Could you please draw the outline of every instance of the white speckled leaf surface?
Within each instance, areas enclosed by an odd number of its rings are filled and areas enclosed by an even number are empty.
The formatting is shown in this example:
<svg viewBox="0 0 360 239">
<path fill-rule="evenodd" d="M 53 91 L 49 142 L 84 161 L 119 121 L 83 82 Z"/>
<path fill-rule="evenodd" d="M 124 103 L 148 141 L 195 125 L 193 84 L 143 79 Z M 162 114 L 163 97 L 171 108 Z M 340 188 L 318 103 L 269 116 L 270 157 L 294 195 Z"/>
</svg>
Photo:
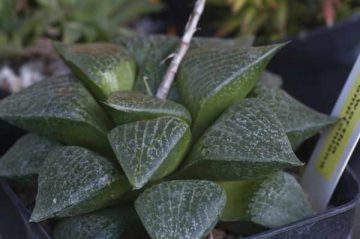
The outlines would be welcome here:
<svg viewBox="0 0 360 239">
<path fill-rule="evenodd" d="M 245 97 L 252 89 L 255 85 L 262 71 L 272 57 L 282 45 L 274 45 L 261 47 L 241 48 L 234 47 L 220 48 L 202 48 L 190 50 L 185 57 L 180 67 L 177 79 L 178 86 L 181 98 L 185 105 L 189 108 L 194 120 L 193 130 L 193 134 L 197 137 L 227 108 L 235 101 Z"/>
<path fill-rule="evenodd" d="M 99 100 L 104 100 L 113 92 L 121 90 L 131 90 L 134 84 L 136 68 L 134 60 L 126 49 L 118 45 L 106 43 L 70 44 L 54 43 L 55 48 L 64 61 L 70 68 L 73 74 L 85 84 L 95 96 Z"/>
<path fill-rule="evenodd" d="M 185 121 L 189 124 L 191 123 L 191 116 L 188 110 L 182 105 L 172 101 L 168 100 L 164 100 L 154 97 L 135 92 L 116 92 L 111 95 L 104 103 L 105 108 L 112 118 L 114 122 L 118 125 L 131 122 L 148 119 L 151 119 L 163 116 L 172 116 L 177 117 Z"/>
<path fill-rule="evenodd" d="M 337 119 L 315 111 L 316 110 L 311 109 L 300 102 L 296 100 L 281 89 L 261 87 L 256 91 L 260 99 L 266 104 L 269 109 L 275 113 L 284 127 L 290 141 L 294 149 L 298 148 L 299 145 L 305 140 L 309 138 L 319 132 L 323 129 L 335 123 Z"/>
<path fill-rule="evenodd" d="M 48 218 L 72 216 L 93 211 L 111 205 L 125 193 L 130 190 L 130 186 L 121 171 L 120 167 L 111 161 L 99 155 L 84 148 L 73 146 L 64 146 L 53 150 L 48 156 L 41 168 L 38 180 L 38 190 L 35 207 L 31 216 L 31 221 L 37 222 Z"/>
<path fill-rule="evenodd" d="M 214 183 L 209 181 L 193 180 L 170 181 L 161 183 L 150 188 L 144 191 L 135 202 L 135 207 L 142 222 L 152 239 L 203 239 L 216 224 L 224 207 L 226 200 L 225 194 L 221 187 Z"/>
<path fill-rule="evenodd" d="M 236 180 L 257 178 L 276 171 L 283 168 L 298 166 L 302 165 L 292 150 L 290 143 L 280 122 L 274 114 L 258 99 L 245 99 L 232 106 L 222 114 L 219 118 L 205 133 L 198 141 L 195 145 L 180 172 L 178 177 L 198 178 L 220 180 Z"/>
<path fill-rule="evenodd" d="M 302 219 L 315 213 L 307 199 L 300 185 L 292 175 L 284 172 L 279 172 L 265 178 L 253 195 L 250 202 L 248 211 L 251 221 L 260 225 L 271 228 L 279 227 L 292 222 Z"/>
<path fill-rule="evenodd" d="M 11 95 L 0 101 L 0 118 L 1 118 L 21 128 L 44 135 L 70 145 L 79 145 L 103 152 L 109 149 L 108 142 L 106 136 L 107 132 L 111 127 L 111 123 L 102 109 L 91 95 L 82 84 L 71 76 L 62 76 L 60 77 L 44 80 L 16 94 Z"/>
<path fill-rule="evenodd" d="M 54 239 L 115 239 L 124 238 L 131 239 L 142 233 L 142 229 L 141 222 L 133 207 L 129 206 L 121 206 L 119 207 L 115 207 L 104 209 L 91 213 L 78 216 L 61 219 L 55 226 L 54 231 Z"/>
<path fill-rule="evenodd" d="M 171 173 L 177 168 L 185 154 L 191 139 L 190 128 L 188 124 L 179 119 L 171 117 L 161 117 L 151 120 L 139 121 L 118 126 L 109 133 L 109 140 L 115 154 L 130 182 L 136 189 L 143 187 L 148 181 L 159 179 Z"/>
</svg>

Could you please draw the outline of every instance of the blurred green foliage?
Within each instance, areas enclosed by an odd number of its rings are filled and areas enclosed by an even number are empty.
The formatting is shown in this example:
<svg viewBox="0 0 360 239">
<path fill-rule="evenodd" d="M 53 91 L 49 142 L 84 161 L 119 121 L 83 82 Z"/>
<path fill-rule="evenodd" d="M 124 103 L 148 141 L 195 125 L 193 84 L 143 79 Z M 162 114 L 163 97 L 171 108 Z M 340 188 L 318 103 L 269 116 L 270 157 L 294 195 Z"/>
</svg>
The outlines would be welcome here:
<svg viewBox="0 0 360 239">
<path fill-rule="evenodd" d="M 214 12 L 215 17 L 210 17 L 217 20 L 213 22 L 217 31 L 217 35 L 222 36 L 234 33 L 241 34 L 256 34 L 260 39 L 269 40 L 277 40 L 282 38 L 289 34 L 293 34 L 325 23 L 324 15 L 326 15 L 324 7 L 326 1 L 330 2 L 332 1 L 335 19 L 340 19 L 358 10 L 360 6 L 360 0 L 283 0 L 208 0 L 208 13 Z"/>
<path fill-rule="evenodd" d="M 24 48 L 32 44 L 41 37 L 46 37 L 63 41 L 67 43 L 80 42 L 106 41 L 111 39 L 117 32 L 119 26 L 123 26 L 142 15 L 158 11 L 163 7 L 160 1 L 140 0 L 36 0 L 0 0 L 0 54 L 3 55 L 15 54 Z"/>
</svg>

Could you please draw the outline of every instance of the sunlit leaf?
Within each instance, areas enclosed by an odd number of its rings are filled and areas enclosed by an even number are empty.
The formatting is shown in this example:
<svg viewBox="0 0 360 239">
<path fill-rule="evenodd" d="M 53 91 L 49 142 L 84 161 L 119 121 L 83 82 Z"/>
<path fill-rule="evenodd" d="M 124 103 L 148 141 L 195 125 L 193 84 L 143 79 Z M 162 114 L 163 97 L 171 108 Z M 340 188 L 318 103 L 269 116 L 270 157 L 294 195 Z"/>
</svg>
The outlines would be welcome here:
<svg viewBox="0 0 360 239">
<path fill-rule="evenodd" d="M 280 122 L 274 114 L 258 99 L 245 99 L 232 106 L 222 114 L 218 120 L 211 126 L 195 145 L 179 174 L 180 177 L 222 180 L 233 180 L 257 178 L 276 171 L 283 168 L 298 166 L 302 165 L 293 152 L 285 132 Z"/>
<path fill-rule="evenodd" d="M 81 83 L 70 76 L 62 76 L 60 77 L 44 80 L 16 94 L 14 94 L 0 101 L 0 118 L 4 119 L 12 124 L 30 131 L 36 132 L 67 144 L 84 146 L 99 151 L 103 152 L 109 149 L 109 147 L 106 135 L 111 126 L 110 121 L 94 99 Z"/>
<path fill-rule="evenodd" d="M 156 185 L 144 191 L 135 202 L 135 207 L 144 226 L 152 239 L 201 239 L 205 237 L 217 222 L 224 207 L 226 199 L 224 191 L 215 183 L 209 181 L 183 180 L 166 182 Z"/>
<path fill-rule="evenodd" d="M 181 98 L 192 114 L 194 122 L 193 128 L 193 132 L 196 138 L 227 108 L 233 103 L 238 100 L 245 97 L 252 89 L 255 85 L 262 71 L 271 58 L 282 45 L 272 45 L 263 47 L 241 48 L 234 47 L 226 48 L 204 48 L 194 49 L 188 52 L 180 68 L 177 80 Z"/>
<path fill-rule="evenodd" d="M 35 134 L 29 134 L 24 136 L 17 141 L 0 159 L 0 177 L 13 178 L 18 178 L 29 177 L 38 175 L 41 166 L 43 162 L 49 153 L 58 146 L 61 146 L 57 142 Z"/>
<path fill-rule="evenodd" d="M 185 154 L 191 138 L 189 125 L 179 119 L 171 117 L 162 117 L 150 120 L 139 121 L 118 126 L 109 133 L 109 140 L 119 162 L 133 187 L 137 189 L 143 187 L 149 181 L 159 179 L 171 173 L 177 168 Z"/>
<path fill-rule="evenodd" d="M 90 90 L 98 100 L 104 100 L 113 92 L 121 90 L 131 90 L 133 86 L 135 78 L 135 62 L 134 60 L 126 49 L 118 45 L 106 43 L 76 44 L 71 45 L 59 43 L 55 43 L 54 45 L 57 51 L 72 71 L 74 75 L 82 81 Z"/>
<path fill-rule="evenodd" d="M 38 182 L 38 193 L 36 199 L 36 204 L 31 216 L 31 221 L 37 222 L 48 218 L 72 216 L 97 210 L 113 204 L 125 193 L 130 189 L 130 185 L 122 174 L 120 168 L 111 161 L 99 155 L 84 148 L 73 146 L 65 146 L 58 148 L 50 153 L 41 167 Z"/>
<path fill-rule="evenodd" d="M 115 92 L 104 102 L 105 108 L 109 113 L 116 124 L 118 125 L 135 121 L 150 119 L 156 118 L 162 116 L 172 116 L 177 117 L 185 121 L 190 124 L 191 122 L 191 116 L 187 109 L 182 105 L 169 100 L 164 100 L 151 96 L 145 95 L 140 93 L 132 92 Z"/>
</svg>

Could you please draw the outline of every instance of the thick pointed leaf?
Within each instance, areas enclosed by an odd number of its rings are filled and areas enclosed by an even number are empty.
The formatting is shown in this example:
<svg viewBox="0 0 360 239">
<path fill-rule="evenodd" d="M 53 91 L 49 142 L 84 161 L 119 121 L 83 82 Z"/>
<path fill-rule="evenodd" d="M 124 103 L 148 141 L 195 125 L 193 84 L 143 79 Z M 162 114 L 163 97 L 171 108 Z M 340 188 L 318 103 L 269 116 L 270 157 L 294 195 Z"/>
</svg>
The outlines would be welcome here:
<svg viewBox="0 0 360 239">
<path fill-rule="evenodd" d="M 135 78 L 135 62 L 126 49 L 118 45 L 105 43 L 77 44 L 70 45 L 59 43 L 54 44 L 56 49 L 65 62 L 70 68 L 75 76 L 83 81 L 83 82 L 90 90 L 94 94 L 98 100 L 104 100 L 113 92 L 121 90 L 131 90 L 133 86 Z"/>
<path fill-rule="evenodd" d="M 118 125 L 131 122 L 148 119 L 151 119 L 166 115 L 171 116 L 177 117 L 185 121 L 190 124 L 191 122 L 191 116 L 189 112 L 185 107 L 180 104 L 168 100 L 164 100 L 151 96 L 145 95 L 140 93 L 132 92 L 116 92 L 111 95 L 104 103 L 107 111 L 111 116 L 114 122 Z"/>
<path fill-rule="evenodd" d="M 271 45 L 271 46 L 244 48 L 200 48 L 189 51 L 181 65 L 177 80 L 181 98 L 192 114 L 194 122 L 193 128 L 193 132 L 196 138 L 226 109 L 234 102 L 245 97 L 252 89 L 255 85 L 262 71 L 271 58 L 282 45 Z"/>
<path fill-rule="evenodd" d="M 109 140 L 119 162 L 133 187 L 137 189 L 143 187 L 147 182 L 159 179 L 173 172 L 178 166 L 183 158 L 191 139 L 190 129 L 189 125 L 179 119 L 171 117 L 162 117 L 151 120 L 138 121 L 119 126 L 112 130 L 109 134 Z"/>
<path fill-rule="evenodd" d="M 42 81 L 16 94 L 14 94 L 0 101 L 0 117 L 13 124 L 27 130 L 39 133 L 67 144 L 85 146 L 100 151 L 104 151 L 109 148 L 106 136 L 107 132 L 111 127 L 111 124 L 105 113 L 91 95 L 82 84 L 70 76 L 63 76 Z"/>
<path fill-rule="evenodd" d="M 93 211 L 110 205 L 114 203 L 126 192 L 130 189 L 130 185 L 122 174 L 120 168 L 111 161 L 99 155 L 84 148 L 73 146 L 65 146 L 58 148 L 50 153 L 41 168 L 38 181 L 38 191 L 35 208 L 31 216 L 31 221 L 37 222 L 48 218 L 72 216 Z"/>
<path fill-rule="evenodd" d="M 134 56 L 136 60 L 138 67 L 137 75 L 134 90 L 146 94 L 155 95 L 158 88 L 166 71 L 168 66 L 168 62 L 164 61 L 174 51 L 176 47 L 179 42 L 179 38 L 162 35 L 142 36 L 135 35 L 128 37 L 122 37 L 117 40 L 120 44 L 124 45 Z"/>
<path fill-rule="evenodd" d="M 109 208 L 91 213 L 78 216 L 61 219 L 56 225 L 54 231 L 54 239 L 105 239 L 134 238 L 141 233 L 142 228 L 140 219 L 138 217 L 133 207 L 129 206 L 123 206 L 121 207 L 117 207 Z"/>
<path fill-rule="evenodd" d="M 289 174 L 282 172 L 277 172 L 261 179 L 254 180 L 232 181 L 217 182 L 225 190 L 227 201 L 220 220 L 227 222 L 234 221 L 243 221 L 252 222 L 267 227 L 278 227 L 296 220 L 299 220 L 314 213 L 300 186 L 294 177 Z"/>
<path fill-rule="evenodd" d="M 152 239 L 201 239 L 205 237 L 217 222 L 224 207 L 226 199 L 224 191 L 215 183 L 209 181 L 183 180 L 166 182 L 156 185 L 144 191 L 135 202 L 135 207 L 142 222 Z"/>
<path fill-rule="evenodd" d="M 250 180 L 230 181 L 226 181 L 216 182 L 223 188 L 226 193 L 226 198 L 227 198 L 225 207 L 221 216 L 221 221 L 231 222 L 232 221 L 239 221 L 250 220 L 250 216 L 248 214 L 248 207 L 251 201 L 253 194 L 263 180 L 264 179 L 256 180 Z"/>
<path fill-rule="evenodd" d="M 289 174 L 283 172 L 279 172 L 266 178 L 252 196 L 248 211 L 251 221 L 260 225 L 271 228 L 278 227 L 304 218 L 305 217 L 313 215 L 314 213 L 301 187 L 294 177 Z"/>
<path fill-rule="evenodd" d="M 61 145 L 55 141 L 46 138 L 35 134 L 28 134 L 19 139 L 0 159 L 0 177 L 13 178 L 26 178 L 38 175 L 40 167 L 50 151 Z"/>
<path fill-rule="evenodd" d="M 311 109 L 293 98 L 284 91 L 280 89 L 272 88 L 267 88 L 263 87 L 257 90 L 259 98 L 266 104 L 269 109 L 275 113 L 280 120 L 288 136 L 293 148 L 295 149 L 305 140 L 316 134 L 329 125 L 334 124 L 337 120 L 336 118 L 328 116 Z"/>
<path fill-rule="evenodd" d="M 275 115 L 258 99 L 244 99 L 231 107 L 225 112 L 221 116 L 206 132 L 198 141 L 191 152 L 181 171 L 179 176 L 183 177 L 198 178 L 221 180 L 231 180 L 250 179 L 260 177 L 286 167 L 298 166 L 302 165 L 293 152 L 284 130 L 281 124 Z"/>
</svg>

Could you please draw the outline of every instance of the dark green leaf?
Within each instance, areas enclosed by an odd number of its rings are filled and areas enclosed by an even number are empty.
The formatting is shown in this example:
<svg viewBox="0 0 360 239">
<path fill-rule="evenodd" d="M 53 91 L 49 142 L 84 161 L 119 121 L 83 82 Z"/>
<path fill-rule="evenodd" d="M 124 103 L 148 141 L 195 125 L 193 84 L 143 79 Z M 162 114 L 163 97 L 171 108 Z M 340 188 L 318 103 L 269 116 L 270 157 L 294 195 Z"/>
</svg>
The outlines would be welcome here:
<svg viewBox="0 0 360 239">
<path fill-rule="evenodd" d="M 117 41 L 125 46 L 134 56 L 139 67 L 137 74 L 134 90 L 142 93 L 151 95 L 155 95 L 158 88 L 167 69 L 168 65 L 164 60 L 174 51 L 176 47 L 179 42 L 179 39 L 175 37 L 171 37 L 163 35 L 141 36 L 134 35 L 129 37 L 120 37 Z"/>
<path fill-rule="evenodd" d="M 259 98 L 266 104 L 269 109 L 275 113 L 280 120 L 283 126 L 294 149 L 298 148 L 299 145 L 305 140 L 309 138 L 328 126 L 335 123 L 337 119 L 317 112 L 311 109 L 293 98 L 284 91 L 280 89 L 274 88 L 270 88 L 262 87 L 257 90 Z"/>
<path fill-rule="evenodd" d="M 158 117 L 167 115 L 177 117 L 185 121 L 189 124 L 191 123 L 191 116 L 187 109 L 180 104 L 167 100 L 163 100 L 152 96 L 144 95 L 140 93 L 132 92 L 116 92 L 111 95 L 104 103 L 106 109 L 111 116 L 114 122 L 118 125 L 122 124 L 141 120 L 157 118 Z"/>
<path fill-rule="evenodd" d="M 44 80 L 16 94 L 14 94 L 0 101 L 0 117 L 13 124 L 27 130 L 39 133 L 67 144 L 89 147 L 98 151 L 106 151 L 109 147 L 106 135 L 111 126 L 110 122 L 101 108 L 91 95 L 82 84 L 70 76 L 62 76 L 60 77 Z"/>
<path fill-rule="evenodd" d="M 190 154 L 181 171 L 179 176 L 184 177 L 223 180 L 231 180 L 250 179 L 262 176 L 276 171 L 285 167 L 298 166 L 302 165 L 293 152 L 290 144 L 280 122 L 274 114 L 258 99 L 244 99 L 231 107 L 225 112 L 221 116 L 206 132 L 195 145 Z"/>
<path fill-rule="evenodd" d="M 19 178 L 35 176 L 39 173 L 39 169 L 50 151 L 61 145 L 56 142 L 35 134 L 29 134 L 24 136 L 17 141 L 0 159 L 0 177 L 13 178 Z"/>
<path fill-rule="evenodd" d="M 123 90 L 131 90 L 133 86 L 135 78 L 135 62 L 126 49 L 118 45 L 105 43 L 79 44 L 70 45 L 59 43 L 55 43 L 54 45 L 57 51 L 72 71 L 74 75 L 80 79 L 90 90 L 98 100 L 106 100 L 107 96 L 116 91 Z"/>
<path fill-rule="evenodd" d="M 227 108 L 236 101 L 245 97 L 252 89 L 255 85 L 262 71 L 271 58 L 282 45 L 271 45 L 271 46 L 244 48 L 231 47 L 225 48 L 202 48 L 190 50 L 187 54 L 180 68 L 177 80 L 181 98 L 192 114 L 194 122 L 193 128 L 193 132 L 196 138 Z"/>
<path fill-rule="evenodd" d="M 179 119 L 171 117 L 162 117 L 151 120 L 138 121 L 119 126 L 112 130 L 109 134 L 109 141 L 127 177 L 132 185 L 137 189 L 142 188 L 147 182 L 159 179 L 171 173 L 177 168 L 186 152 L 191 139 L 190 129 L 189 125 Z"/>
<path fill-rule="evenodd" d="M 43 164 L 40 171 L 38 182 L 38 191 L 35 208 L 31 216 L 31 221 L 37 222 L 48 218 L 72 216 L 97 210 L 113 204 L 125 193 L 130 189 L 130 185 L 122 174 L 119 167 L 109 160 L 99 155 L 84 148 L 73 146 L 64 146 L 56 149 L 51 152 Z"/>
<path fill-rule="evenodd" d="M 279 172 L 266 178 L 265 178 L 259 187 L 252 196 L 248 211 L 251 221 L 263 226 L 271 228 L 283 226 L 284 225 L 314 214 L 314 213 L 301 187 L 294 177 L 289 174 L 283 172 Z"/>
<path fill-rule="evenodd" d="M 214 183 L 209 181 L 204 181 L 186 180 L 184 181 L 171 181 L 162 183 L 154 186 L 144 191 L 135 202 L 135 207 L 142 222 L 152 239 L 203 239 L 216 224 L 225 205 L 226 197 L 224 192 L 221 187 Z"/>
<path fill-rule="evenodd" d="M 59 223 L 56 224 L 54 231 L 54 239 L 104 239 L 135 238 L 142 230 L 141 222 L 137 215 L 135 210 L 130 206 L 109 208 L 83 215 L 61 219 Z"/>
</svg>

